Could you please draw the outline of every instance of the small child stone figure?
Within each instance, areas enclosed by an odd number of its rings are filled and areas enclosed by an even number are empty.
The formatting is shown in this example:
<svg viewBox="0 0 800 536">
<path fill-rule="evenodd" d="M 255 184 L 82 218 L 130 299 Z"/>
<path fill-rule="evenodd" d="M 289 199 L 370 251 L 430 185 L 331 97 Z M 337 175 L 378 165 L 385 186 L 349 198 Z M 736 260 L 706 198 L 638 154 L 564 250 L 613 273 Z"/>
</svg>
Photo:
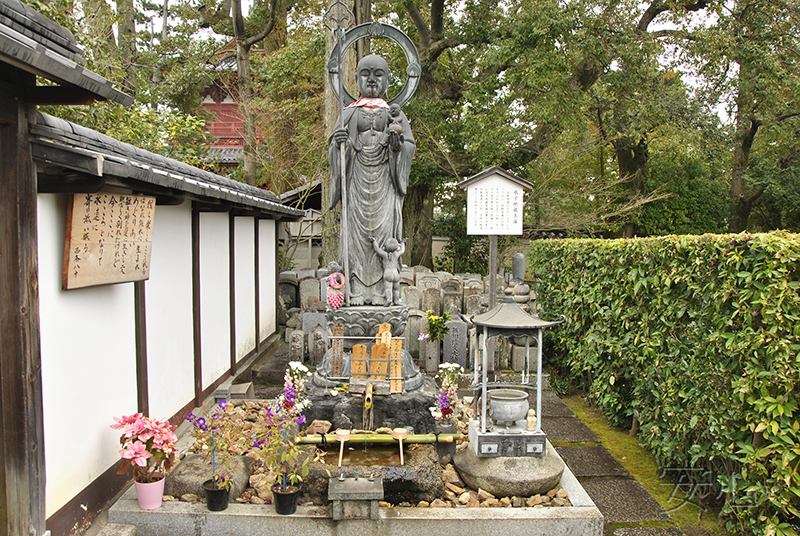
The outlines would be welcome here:
<svg viewBox="0 0 800 536">
<path fill-rule="evenodd" d="M 370 237 L 375 253 L 383 259 L 383 280 L 385 288 L 385 301 L 384 305 L 401 305 L 399 280 L 400 278 L 400 258 L 404 252 L 406 239 L 399 243 L 395 238 L 391 237 L 387 239 L 382 248 L 378 245 L 377 241 L 374 237 Z"/>
</svg>

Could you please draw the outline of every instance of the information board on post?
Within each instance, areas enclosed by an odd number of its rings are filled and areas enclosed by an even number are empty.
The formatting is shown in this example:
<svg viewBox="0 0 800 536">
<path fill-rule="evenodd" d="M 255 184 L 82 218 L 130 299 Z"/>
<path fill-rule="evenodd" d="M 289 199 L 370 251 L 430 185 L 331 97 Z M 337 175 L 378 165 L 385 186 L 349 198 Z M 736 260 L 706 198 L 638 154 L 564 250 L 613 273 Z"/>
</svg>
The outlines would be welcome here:
<svg viewBox="0 0 800 536">
<path fill-rule="evenodd" d="M 467 185 L 467 235 L 521 235 L 523 231 L 523 187 L 499 175 L 489 175 L 476 182 Z"/>
<path fill-rule="evenodd" d="M 145 280 L 149 278 L 153 228 L 156 202 L 154 197 L 107 193 L 71 194 L 68 204 L 62 279 L 62 288 L 66 290 L 109 284 Z"/>
</svg>

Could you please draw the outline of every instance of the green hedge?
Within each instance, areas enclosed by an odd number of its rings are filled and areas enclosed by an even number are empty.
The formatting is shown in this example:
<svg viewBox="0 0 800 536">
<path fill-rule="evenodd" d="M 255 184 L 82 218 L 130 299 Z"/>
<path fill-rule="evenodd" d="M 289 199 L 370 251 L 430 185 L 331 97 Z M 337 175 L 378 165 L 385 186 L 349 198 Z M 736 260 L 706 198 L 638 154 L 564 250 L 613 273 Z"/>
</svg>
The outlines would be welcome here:
<svg viewBox="0 0 800 536">
<path fill-rule="evenodd" d="M 555 365 L 571 372 L 574 379 L 584 382 L 595 401 L 612 421 L 624 427 L 638 420 L 640 441 L 652 451 L 663 468 L 689 464 L 708 479 L 709 470 L 725 499 L 728 528 L 740 534 L 794 534 L 800 519 L 800 429 L 798 405 L 800 398 L 800 235 L 777 232 L 768 234 L 677 236 L 622 240 L 562 240 L 533 242 L 529 254 L 529 274 L 538 284 L 539 299 L 546 316 L 565 314 L 567 322 L 549 332 L 548 338 Z"/>
</svg>

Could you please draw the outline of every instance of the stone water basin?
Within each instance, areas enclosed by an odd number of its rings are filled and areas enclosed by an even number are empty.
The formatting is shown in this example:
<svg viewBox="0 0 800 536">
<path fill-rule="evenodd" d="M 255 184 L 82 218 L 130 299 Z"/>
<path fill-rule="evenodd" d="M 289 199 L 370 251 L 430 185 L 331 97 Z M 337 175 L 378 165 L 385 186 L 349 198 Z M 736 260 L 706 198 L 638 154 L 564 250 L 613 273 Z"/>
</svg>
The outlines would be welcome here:
<svg viewBox="0 0 800 536">
<path fill-rule="evenodd" d="M 414 504 L 420 501 L 432 501 L 443 494 L 444 488 L 439 461 L 435 447 L 429 444 L 404 445 L 404 465 L 400 465 L 398 445 L 369 444 L 365 452 L 363 444 L 354 443 L 346 443 L 341 467 L 337 467 L 339 450 L 337 445 L 330 445 L 324 457 L 325 463 L 316 465 L 304 482 L 304 493 L 317 504 L 326 503 L 328 491 L 328 478 L 342 475 L 346 478 L 353 477 L 364 478 L 382 476 L 384 483 L 384 501 L 394 504 L 408 502 Z"/>
</svg>

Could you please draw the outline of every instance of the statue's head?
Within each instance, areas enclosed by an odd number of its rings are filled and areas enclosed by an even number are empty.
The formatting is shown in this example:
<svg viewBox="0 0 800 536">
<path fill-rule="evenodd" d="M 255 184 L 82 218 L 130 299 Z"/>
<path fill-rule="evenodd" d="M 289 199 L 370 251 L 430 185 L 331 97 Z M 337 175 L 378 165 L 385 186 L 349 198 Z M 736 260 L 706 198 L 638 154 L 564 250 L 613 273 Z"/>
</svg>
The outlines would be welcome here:
<svg viewBox="0 0 800 536">
<path fill-rule="evenodd" d="M 386 93 L 389 82 L 389 70 L 387 62 L 380 56 L 372 54 L 362 58 L 357 67 L 356 79 L 359 92 L 361 97 L 383 97 Z"/>
<path fill-rule="evenodd" d="M 399 248 L 399 243 L 395 238 L 391 237 L 385 242 L 385 251 L 397 251 Z"/>
</svg>

